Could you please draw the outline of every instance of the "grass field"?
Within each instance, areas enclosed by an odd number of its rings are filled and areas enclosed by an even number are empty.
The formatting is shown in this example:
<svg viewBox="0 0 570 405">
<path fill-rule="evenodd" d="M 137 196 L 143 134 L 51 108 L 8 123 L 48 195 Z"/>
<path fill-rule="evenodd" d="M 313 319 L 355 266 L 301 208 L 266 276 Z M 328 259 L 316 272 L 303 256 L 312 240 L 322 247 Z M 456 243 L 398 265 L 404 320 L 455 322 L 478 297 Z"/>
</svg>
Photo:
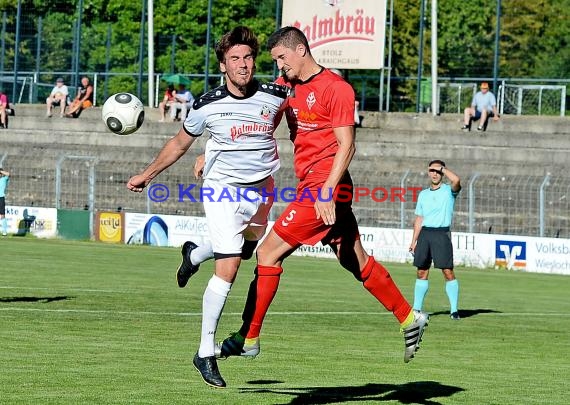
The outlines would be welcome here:
<svg viewBox="0 0 570 405">
<path fill-rule="evenodd" d="M 450 321 L 442 276 L 433 271 L 425 309 L 433 314 L 420 351 L 410 364 L 403 363 L 403 340 L 396 321 L 353 278 L 333 261 L 294 257 L 287 260 L 281 287 L 262 330 L 262 354 L 254 360 L 232 358 L 218 363 L 229 388 L 220 391 L 206 386 L 190 362 L 198 347 L 202 291 L 213 270 L 212 263 L 205 264 L 184 290 L 177 287 L 174 274 L 179 262 L 179 249 L 126 246 L 11 237 L 0 239 L 0 404 L 335 404 L 339 403 L 430 404 L 568 404 L 565 385 L 570 373 L 569 302 L 570 277 L 460 268 L 456 270 L 461 286 L 460 304 L 462 321 Z M 219 339 L 239 327 L 242 306 L 254 263 L 245 261 L 227 304 L 219 329 Z M 406 296 L 412 301 L 415 272 L 407 265 L 390 265 L 392 275 Z"/>
</svg>

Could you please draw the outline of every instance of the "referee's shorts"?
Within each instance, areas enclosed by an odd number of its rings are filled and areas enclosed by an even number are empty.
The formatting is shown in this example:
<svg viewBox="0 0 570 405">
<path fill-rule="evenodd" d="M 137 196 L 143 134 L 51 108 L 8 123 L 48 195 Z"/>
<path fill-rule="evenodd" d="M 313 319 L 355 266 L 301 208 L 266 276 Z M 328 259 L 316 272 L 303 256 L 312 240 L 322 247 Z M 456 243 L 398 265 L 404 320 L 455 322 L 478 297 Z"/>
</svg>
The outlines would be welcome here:
<svg viewBox="0 0 570 405">
<path fill-rule="evenodd" d="M 449 227 L 434 228 L 428 227 L 422 227 L 417 242 L 414 255 L 414 266 L 420 269 L 430 269 L 433 260 L 434 267 L 441 269 L 453 269 L 453 248 L 451 240 L 451 235 Z"/>
</svg>

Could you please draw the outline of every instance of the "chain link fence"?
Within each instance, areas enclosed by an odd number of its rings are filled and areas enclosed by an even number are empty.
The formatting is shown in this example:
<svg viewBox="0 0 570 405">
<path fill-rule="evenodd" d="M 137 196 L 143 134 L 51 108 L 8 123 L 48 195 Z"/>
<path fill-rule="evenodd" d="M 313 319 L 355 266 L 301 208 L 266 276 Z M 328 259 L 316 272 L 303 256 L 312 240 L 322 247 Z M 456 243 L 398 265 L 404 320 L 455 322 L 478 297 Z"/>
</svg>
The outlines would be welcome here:
<svg viewBox="0 0 570 405">
<path fill-rule="evenodd" d="M 120 161 L 108 161 L 92 156 L 45 156 L 40 159 L 22 160 L 20 156 L 10 155 L 0 156 L 0 160 L 13 174 L 6 202 L 11 205 L 53 207 L 74 209 L 140 212 L 197 216 L 204 215 L 199 193 L 202 182 L 194 178 L 192 168 L 197 152 L 191 150 L 176 164 L 163 173 L 151 184 L 153 188 L 140 194 L 127 191 L 126 186 L 129 177 L 141 170 L 141 157 L 137 160 L 126 157 Z M 469 232 L 570 238 L 570 178 L 560 174 L 537 177 L 521 175 L 511 176 L 473 174 L 462 174 L 462 190 L 457 199 L 453 229 L 459 232 Z M 365 169 L 351 172 L 354 182 L 354 212 L 361 226 L 400 228 L 410 228 L 414 220 L 415 200 L 418 192 L 429 184 L 426 172 L 399 171 L 385 172 Z M 296 187 L 297 182 L 290 167 L 285 166 L 276 174 L 277 198 L 270 219 L 275 219 L 284 209 L 290 197 L 283 189 Z"/>
<path fill-rule="evenodd" d="M 499 97 L 500 113 L 523 115 L 557 115 L 564 116 L 566 109 L 566 87 L 554 85 L 515 85 L 503 83 L 499 92 Z"/>
<path fill-rule="evenodd" d="M 204 24 L 205 16 L 195 9 L 196 2 L 186 5 L 181 12 L 191 12 L 188 26 L 182 21 L 177 24 L 165 23 L 178 4 L 166 6 L 166 2 L 155 2 L 154 12 L 156 23 L 154 34 L 155 90 L 153 95 L 148 94 L 149 74 L 145 66 L 148 61 L 145 2 L 124 2 L 124 7 L 115 15 L 105 13 L 107 8 L 114 9 L 118 4 L 73 0 L 0 3 L 0 89 L 9 95 L 12 103 L 43 103 L 58 77 L 63 77 L 73 97 L 81 76 L 87 75 L 95 84 L 95 104 L 101 104 L 109 95 L 119 91 L 127 91 L 137 95 L 147 105 L 156 105 L 167 83 L 159 79 L 163 73 L 180 73 L 191 79 L 190 89 L 196 94 L 219 84 L 219 73 L 212 48 L 207 59 L 204 46 L 213 42 L 236 21 L 242 23 L 264 21 L 255 29 L 263 40 L 280 24 L 282 0 L 247 0 L 234 5 L 227 1 L 202 1 L 201 13 L 210 2 L 214 19 L 208 28 Z M 538 90 L 526 89 L 519 97 L 518 88 L 505 93 L 503 114 L 519 114 L 560 115 L 567 107 L 560 104 L 560 90 L 551 90 L 549 86 L 567 89 L 570 82 L 563 69 L 555 69 L 558 63 L 566 67 L 564 59 L 558 58 L 555 45 L 551 63 L 542 62 L 545 72 L 521 73 L 532 58 L 533 52 L 523 51 L 524 63 L 519 63 L 515 55 L 521 55 L 518 39 L 526 43 L 526 37 L 504 33 L 506 39 L 514 36 L 515 40 L 500 40 L 502 70 L 493 76 L 493 37 L 491 20 L 479 22 L 474 31 L 487 33 L 466 43 L 442 40 L 439 47 L 441 72 L 438 81 L 443 84 L 438 111 L 442 113 L 462 111 L 470 101 L 468 84 L 497 80 L 513 86 L 526 84 L 539 86 Z M 394 39 L 392 65 L 383 70 L 352 70 L 343 72 L 355 89 L 361 110 L 374 111 L 415 111 L 418 76 L 405 76 L 417 67 L 408 60 L 416 60 L 415 49 L 419 33 L 402 16 L 415 16 L 419 8 L 419 2 L 389 2 L 389 7 L 394 6 L 394 35 L 388 31 L 385 37 Z M 508 27 L 512 23 L 525 25 L 525 21 L 539 21 L 547 27 L 565 27 L 568 15 L 556 11 L 556 4 L 547 4 L 539 8 L 544 14 L 517 1 L 503 2 L 501 16 Z M 277 71 L 264 51 L 259 58 L 257 71 L 263 78 L 272 79 Z M 441 35 L 450 29 L 446 26 L 448 13 L 457 14 L 454 0 L 445 6 L 440 5 Z M 492 19 L 493 8 L 486 8 L 481 12 Z M 545 41 L 529 41 L 528 46 L 539 47 Z M 428 57 L 423 56 L 423 71 L 428 72 Z M 422 102 L 423 107 L 432 109 L 431 102 Z M 420 98 L 432 99 L 422 91 Z M 129 16 L 128 21 L 119 19 L 120 15 Z M 20 13 L 15 3 L 22 3 Z M 550 35 L 553 40 L 564 35 Z M 552 13 L 556 18 L 544 19 Z M 235 10 L 244 8 L 241 14 Z"/>
</svg>

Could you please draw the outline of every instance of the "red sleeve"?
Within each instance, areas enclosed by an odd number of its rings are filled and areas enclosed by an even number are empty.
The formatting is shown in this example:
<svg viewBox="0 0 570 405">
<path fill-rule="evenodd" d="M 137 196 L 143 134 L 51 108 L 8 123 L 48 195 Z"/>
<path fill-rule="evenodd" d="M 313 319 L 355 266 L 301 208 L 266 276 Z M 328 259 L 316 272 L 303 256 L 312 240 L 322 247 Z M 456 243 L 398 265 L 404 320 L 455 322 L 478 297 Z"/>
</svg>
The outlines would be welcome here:
<svg viewBox="0 0 570 405">
<path fill-rule="evenodd" d="M 346 81 L 335 81 L 328 86 L 325 95 L 328 99 L 328 104 L 330 108 L 331 124 L 333 128 L 354 125 L 355 95 L 353 88 Z"/>
</svg>

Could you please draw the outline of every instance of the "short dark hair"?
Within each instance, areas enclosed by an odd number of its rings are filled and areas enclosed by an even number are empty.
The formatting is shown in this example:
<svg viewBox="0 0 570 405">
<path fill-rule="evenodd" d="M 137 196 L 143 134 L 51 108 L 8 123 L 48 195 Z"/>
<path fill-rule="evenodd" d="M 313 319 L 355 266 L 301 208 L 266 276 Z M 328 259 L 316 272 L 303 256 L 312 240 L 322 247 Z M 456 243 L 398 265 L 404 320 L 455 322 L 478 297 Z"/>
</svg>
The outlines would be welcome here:
<svg viewBox="0 0 570 405">
<path fill-rule="evenodd" d="M 277 46 L 283 46 L 290 49 L 294 49 L 300 44 L 305 46 L 307 53 L 311 55 L 311 53 L 308 41 L 304 33 L 299 29 L 295 27 L 291 26 L 286 26 L 288 27 L 283 27 L 274 32 L 269 38 L 267 43 L 267 47 L 270 51 Z"/>
<path fill-rule="evenodd" d="M 439 164 L 443 167 L 445 167 L 446 166 L 444 161 L 437 159 L 436 160 L 432 160 L 428 165 L 428 167 L 432 165 L 433 164 Z"/>
<path fill-rule="evenodd" d="M 259 51 L 259 43 L 253 31 L 247 27 L 243 26 L 237 26 L 231 31 L 223 35 L 216 45 L 215 48 L 216 56 L 219 62 L 223 63 L 227 51 L 234 46 L 239 45 L 245 45 L 251 48 L 254 60 L 255 60 Z"/>
</svg>

